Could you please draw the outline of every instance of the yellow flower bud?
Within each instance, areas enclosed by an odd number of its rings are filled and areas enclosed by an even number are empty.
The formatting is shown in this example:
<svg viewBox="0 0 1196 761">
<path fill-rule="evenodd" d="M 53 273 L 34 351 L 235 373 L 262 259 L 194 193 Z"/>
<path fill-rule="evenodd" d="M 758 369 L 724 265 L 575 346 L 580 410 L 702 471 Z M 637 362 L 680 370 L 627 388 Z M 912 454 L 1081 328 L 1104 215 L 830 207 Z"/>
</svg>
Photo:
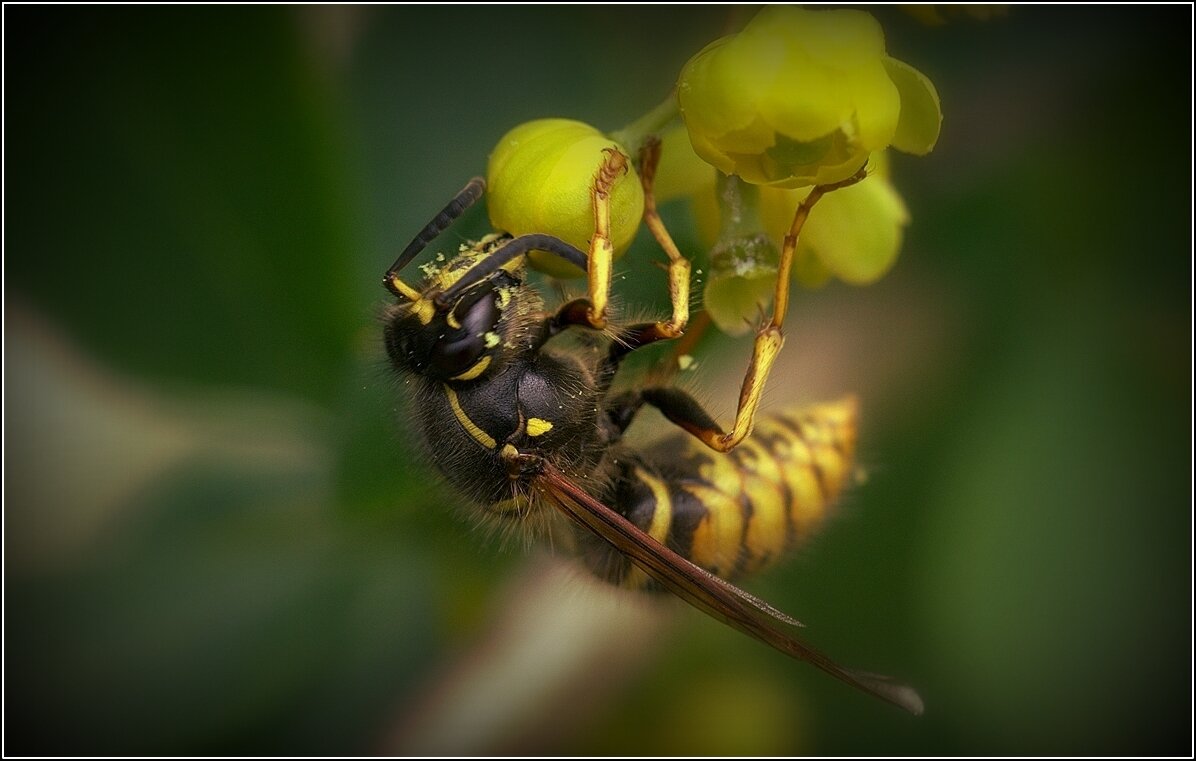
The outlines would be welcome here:
<svg viewBox="0 0 1196 761">
<path fill-rule="evenodd" d="M 678 82 L 679 104 L 695 153 L 728 175 L 733 173 L 754 184 L 792 188 L 843 181 L 857 171 L 872 153 L 890 146 L 919 155 L 928 152 L 937 140 L 941 116 L 937 93 L 928 79 L 908 65 L 886 56 L 882 29 L 869 13 L 852 10 L 813 11 L 791 6 L 765 7 L 740 33 L 715 41 L 688 61 Z"/>
<path fill-rule="evenodd" d="M 491 221 L 495 228 L 516 236 L 536 233 L 553 235 L 586 252 L 595 228 L 591 188 L 597 172 L 607 158 L 604 149 L 626 150 L 589 125 L 567 119 L 540 119 L 519 125 L 503 136 L 490 157 L 488 168 L 488 208 Z M 639 178 L 629 161 L 627 174 L 617 179 L 611 193 L 611 238 L 616 258 L 624 253 L 635 236 L 643 212 L 644 198 Z M 579 277 L 585 273 L 551 254 L 534 251 L 529 254 L 530 263 L 538 269 L 558 277 Z"/>
</svg>

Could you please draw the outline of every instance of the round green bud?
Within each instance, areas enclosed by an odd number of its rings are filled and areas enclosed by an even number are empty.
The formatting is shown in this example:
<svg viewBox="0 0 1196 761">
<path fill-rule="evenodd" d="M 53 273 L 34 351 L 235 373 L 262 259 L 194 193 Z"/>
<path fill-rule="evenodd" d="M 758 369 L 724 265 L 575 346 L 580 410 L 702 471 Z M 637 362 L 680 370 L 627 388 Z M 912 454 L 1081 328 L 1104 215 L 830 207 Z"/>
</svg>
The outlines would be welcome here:
<svg viewBox="0 0 1196 761">
<path fill-rule="evenodd" d="M 490 157 L 487 174 L 489 216 L 495 228 L 514 235 L 543 234 L 552 235 L 586 252 L 595 230 L 595 215 L 591 191 L 596 177 L 612 149 L 626 154 L 625 149 L 588 124 L 568 119 L 540 119 L 519 125 L 502 137 Z M 610 237 L 616 258 L 626 251 L 635 236 L 643 213 L 644 195 L 638 176 L 628 158 L 626 173 L 615 178 L 610 197 L 611 226 Z M 557 277 L 578 277 L 584 275 L 582 271 L 557 257 L 544 252 L 532 251 L 528 259 L 535 268 Z"/>
</svg>

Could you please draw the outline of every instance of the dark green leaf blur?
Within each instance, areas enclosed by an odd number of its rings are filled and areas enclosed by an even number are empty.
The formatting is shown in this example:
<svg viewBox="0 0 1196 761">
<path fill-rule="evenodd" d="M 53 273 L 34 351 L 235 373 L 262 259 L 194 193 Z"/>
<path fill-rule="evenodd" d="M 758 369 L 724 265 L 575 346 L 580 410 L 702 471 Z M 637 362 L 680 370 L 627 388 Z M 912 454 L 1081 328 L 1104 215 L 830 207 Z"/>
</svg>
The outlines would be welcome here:
<svg viewBox="0 0 1196 761">
<path fill-rule="evenodd" d="M 521 546 L 486 535 L 421 459 L 380 345 L 381 275 L 402 245 L 473 174 L 503 132 L 527 119 L 562 115 L 616 130 L 661 101 L 689 55 L 750 17 L 745 7 L 5 7 L 5 754 L 335 754 L 1187 755 L 1191 753 L 1191 9 L 1185 6 L 1013 8 L 1003 17 L 926 26 L 894 7 L 875 8 L 892 54 L 924 71 L 940 89 L 945 119 L 939 146 L 927 158 L 893 157 L 893 178 L 913 217 L 896 268 L 876 285 L 794 291 L 783 358 L 769 385 L 766 405 L 859 393 L 862 403 L 861 460 L 869 475 L 797 557 L 746 586 L 808 625 L 802 635 L 846 664 L 897 675 L 920 688 L 927 714 L 914 719 L 669 601 L 619 600 Z M 682 381 L 728 421 L 749 352 L 748 340 L 707 335 Z M 666 314 L 667 294 L 658 251 L 644 230 L 615 279 L 618 303 L 631 315 Z M 703 265 L 689 208 L 678 202 L 662 210 L 681 246 Z M 443 251 L 487 231 L 480 208 L 440 240 Z M 668 425 L 650 416 L 635 427 L 646 440 Z"/>
</svg>

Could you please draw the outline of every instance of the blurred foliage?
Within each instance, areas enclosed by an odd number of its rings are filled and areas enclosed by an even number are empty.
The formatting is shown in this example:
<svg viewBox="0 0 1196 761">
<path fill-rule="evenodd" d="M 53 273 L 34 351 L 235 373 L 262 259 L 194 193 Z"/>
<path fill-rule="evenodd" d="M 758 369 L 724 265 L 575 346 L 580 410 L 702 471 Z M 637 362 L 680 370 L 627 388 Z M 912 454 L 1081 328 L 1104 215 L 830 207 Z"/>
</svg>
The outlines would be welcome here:
<svg viewBox="0 0 1196 761">
<path fill-rule="evenodd" d="M 389 748 L 387 738 L 502 602 L 496 582 L 523 562 L 470 530 L 419 458 L 380 352 L 378 278 L 397 248 L 469 177 L 480 172 L 497 137 L 522 120 L 561 115 L 613 130 L 657 103 L 691 53 L 744 20 L 742 8 L 250 7 L 6 6 L 5 752 L 15 754 L 349 754 Z M 645 664 L 569 733 L 526 746 L 548 753 L 1087 754 L 1184 754 L 1191 751 L 1191 380 L 1190 9 L 1017 7 L 1001 19 L 928 28 L 896 9 L 877 9 L 892 55 L 912 62 L 938 85 L 947 121 L 933 156 L 892 165 L 912 218 L 898 266 L 878 285 L 796 294 L 786 355 L 796 363 L 773 377 L 769 401 L 856 390 L 864 400 L 863 454 L 872 476 L 800 558 L 752 584 L 752 589 L 809 624 L 809 638 L 849 664 L 899 673 L 922 689 L 928 714 L 911 720 L 687 610 Z M 643 233 L 615 281 L 628 310 L 664 310 L 664 283 Z M 747 345 L 712 335 L 685 382 L 710 396 L 738 385 Z M 664 210 L 684 251 L 699 249 L 685 204 Z M 471 213 L 443 244 L 485 231 L 484 214 Z"/>
</svg>

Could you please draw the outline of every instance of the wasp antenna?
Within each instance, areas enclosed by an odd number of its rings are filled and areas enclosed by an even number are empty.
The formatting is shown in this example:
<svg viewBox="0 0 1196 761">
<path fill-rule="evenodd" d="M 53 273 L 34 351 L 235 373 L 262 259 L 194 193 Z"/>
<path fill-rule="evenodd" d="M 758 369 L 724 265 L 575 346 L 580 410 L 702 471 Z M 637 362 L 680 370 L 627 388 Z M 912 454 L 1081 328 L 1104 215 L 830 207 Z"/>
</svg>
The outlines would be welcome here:
<svg viewBox="0 0 1196 761">
<path fill-rule="evenodd" d="M 473 177 L 454 197 L 414 238 L 406 247 L 387 271 L 383 281 L 391 291 L 395 290 L 390 284 L 397 280 L 398 273 L 408 265 L 413 258 L 468 209 L 480 199 L 485 189 L 485 180 L 481 177 Z"/>
<path fill-rule="evenodd" d="M 530 234 L 515 238 L 496 250 L 470 269 L 450 287 L 435 297 L 438 305 L 443 307 L 451 303 L 465 291 L 477 284 L 512 260 L 532 250 L 539 250 L 554 254 L 584 270 L 586 266 L 587 257 L 585 253 L 554 236 L 542 234 Z"/>
</svg>

